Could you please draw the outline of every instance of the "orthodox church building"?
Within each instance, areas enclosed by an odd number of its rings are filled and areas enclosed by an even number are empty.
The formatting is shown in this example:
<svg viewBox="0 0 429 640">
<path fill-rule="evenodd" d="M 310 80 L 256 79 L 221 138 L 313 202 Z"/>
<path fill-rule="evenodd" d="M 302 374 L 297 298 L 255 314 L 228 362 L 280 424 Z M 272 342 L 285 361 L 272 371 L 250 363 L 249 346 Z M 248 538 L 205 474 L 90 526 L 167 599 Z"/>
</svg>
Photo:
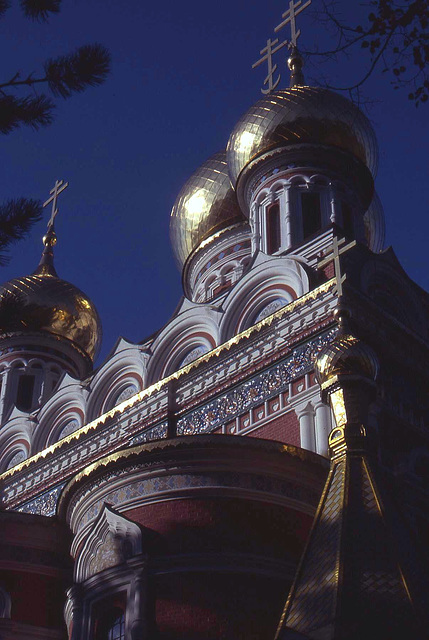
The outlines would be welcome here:
<svg viewBox="0 0 429 640">
<path fill-rule="evenodd" d="M 264 640 L 306 638 L 315 640 L 428 639 L 429 447 L 429 296 L 406 275 L 391 248 L 384 249 L 384 214 L 374 188 L 378 146 L 372 125 L 356 105 L 330 90 L 305 85 L 298 52 L 291 50 L 291 87 L 272 91 L 250 107 L 233 128 L 226 148 L 209 158 L 184 184 L 171 213 L 171 243 L 183 276 L 183 296 L 171 320 L 153 336 L 136 344 L 120 339 L 106 361 L 94 371 L 93 364 L 101 339 L 101 323 L 93 303 L 78 287 L 61 279 L 54 264 L 54 215 L 47 229 L 41 261 L 33 273 L 4 283 L 0 289 L 0 483 L 0 639 L 5 640 Z M 53 213 L 59 188 L 53 189 Z"/>
</svg>

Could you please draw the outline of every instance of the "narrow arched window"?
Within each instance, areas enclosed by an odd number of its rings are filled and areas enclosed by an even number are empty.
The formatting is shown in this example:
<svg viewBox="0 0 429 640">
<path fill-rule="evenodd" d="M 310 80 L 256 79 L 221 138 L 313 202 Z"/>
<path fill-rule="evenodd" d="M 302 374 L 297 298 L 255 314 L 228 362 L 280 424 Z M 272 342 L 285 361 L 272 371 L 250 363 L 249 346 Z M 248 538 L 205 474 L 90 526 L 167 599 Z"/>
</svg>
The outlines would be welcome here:
<svg viewBox="0 0 429 640">
<path fill-rule="evenodd" d="M 304 239 L 314 234 L 320 230 L 322 221 L 321 218 L 321 208 L 320 195 L 318 192 L 309 192 L 301 193 L 301 207 L 302 213 L 303 235 Z"/>
<path fill-rule="evenodd" d="M 268 207 L 267 212 L 267 253 L 272 254 L 279 250 L 281 245 L 280 224 L 280 208 L 278 203 L 274 203 Z"/>
<path fill-rule="evenodd" d="M 105 611 L 104 616 L 103 613 L 97 621 L 96 640 L 125 640 L 125 613 L 120 607 L 115 606 L 110 609 Z"/>
<path fill-rule="evenodd" d="M 18 385 L 16 402 L 16 406 L 19 410 L 24 411 L 29 411 L 32 409 L 33 401 L 33 395 L 35 380 L 35 375 L 21 374 L 18 381 Z"/>
</svg>

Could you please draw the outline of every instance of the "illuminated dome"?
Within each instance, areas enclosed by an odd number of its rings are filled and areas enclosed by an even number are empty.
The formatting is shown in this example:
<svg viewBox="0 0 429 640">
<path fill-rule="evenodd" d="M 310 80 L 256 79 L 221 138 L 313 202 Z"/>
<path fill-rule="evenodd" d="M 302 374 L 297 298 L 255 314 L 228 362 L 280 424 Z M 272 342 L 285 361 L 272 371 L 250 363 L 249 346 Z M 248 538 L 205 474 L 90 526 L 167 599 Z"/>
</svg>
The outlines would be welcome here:
<svg viewBox="0 0 429 640">
<path fill-rule="evenodd" d="M 340 307 L 336 311 L 336 318 L 338 319 L 339 331 L 333 342 L 327 345 L 321 350 L 317 356 L 315 364 L 316 375 L 319 383 L 323 388 L 327 382 L 337 379 L 340 376 L 358 376 L 371 380 L 375 380 L 377 376 L 379 366 L 377 356 L 371 347 L 350 333 L 348 325 L 349 315 L 349 310 Z"/>
<path fill-rule="evenodd" d="M 29 332 L 44 332 L 65 338 L 71 341 L 93 361 L 100 345 L 102 332 L 99 316 L 91 300 L 75 286 L 59 278 L 53 265 L 51 246 L 46 245 L 40 265 L 32 275 L 14 279 L 0 286 L 0 333 Z"/>
<path fill-rule="evenodd" d="M 172 246 L 178 263 L 182 266 L 192 251 L 205 239 L 213 233 L 244 219 L 239 207 L 228 173 L 225 150 L 214 155 L 209 159 L 190 177 L 181 190 L 172 209 L 170 224 L 170 234 Z"/>
<path fill-rule="evenodd" d="M 265 96 L 249 109 L 236 125 L 230 137 L 227 148 L 228 167 L 231 179 L 235 186 L 242 170 L 255 158 L 273 149 L 301 143 L 309 143 L 334 146 L 350 153 L 363 162 L 374 175 L 377 167 L 378 150 L 374 131 L 369 121 L 357 107 L 343 96 L 321 87 L 294 86 Z"/>
</svg>

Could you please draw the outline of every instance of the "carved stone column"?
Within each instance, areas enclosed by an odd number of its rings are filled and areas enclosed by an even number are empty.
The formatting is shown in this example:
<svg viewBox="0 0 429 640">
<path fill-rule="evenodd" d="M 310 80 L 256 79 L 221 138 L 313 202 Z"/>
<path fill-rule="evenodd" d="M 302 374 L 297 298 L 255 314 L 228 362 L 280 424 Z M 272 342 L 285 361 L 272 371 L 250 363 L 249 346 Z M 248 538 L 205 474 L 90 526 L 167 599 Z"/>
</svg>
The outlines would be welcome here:
<svg viewBox="0 0 429 640">
<path fill-rule="evenodd" d="M 320 400 L 314 405 L 315 413 L 315 438 L 316 452 L 321 455 L 328 456 L 329 451 L 328 440 L 331 427 L 331 410 L 329 406 Z"/>
<path fill-rule="evenodd" d="M 132 581 L 129 600 L 127 606 L 127 615 L 129 636 L 131 640 L 149 640 L 151 626 L 149 618 L 148 603 L 148 587 L 147 570 L 144 566 L 144 568 L 137 570 Z"/>
<path fill-rule="evenodd" d="M 312 451 L 316 450 L 314 422 L 314 409 L 311 403 L 309 402 L 304 405 L 295 408 L 295 411 L 299 420 L 300 426 L 300 443 L 302 448 Z"/>
<path fill-rule="evenodd" d="M 76 584 L 67 590 L 67 599 L 64 614 L 70 640 L 84 640 L 83 631 L 83 603 L 82 590 L 80 585 Z"/>
</svg>

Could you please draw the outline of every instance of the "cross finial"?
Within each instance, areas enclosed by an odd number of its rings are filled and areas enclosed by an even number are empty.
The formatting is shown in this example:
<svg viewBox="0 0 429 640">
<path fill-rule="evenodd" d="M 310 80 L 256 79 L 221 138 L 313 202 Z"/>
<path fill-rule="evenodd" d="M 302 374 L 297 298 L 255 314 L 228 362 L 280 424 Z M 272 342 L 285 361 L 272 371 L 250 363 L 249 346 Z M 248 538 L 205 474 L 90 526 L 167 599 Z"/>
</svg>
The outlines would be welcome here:
<svg viewBox="0 0 429 640">
<path fill-rule="evenodd" d="M 301 33 L 300 29 L 296 30 L 296 16 L 300 13 L 306 8 L 310 5 L 312 0 L 307 0 L 306 4 L 302 4 L 302 0 L 297 0 L 297 2 L 290 0 L 289 5 L 289 9 L 282 14 L 282 18 L 285 18 L 280 24 L 276 26 L 274 30 L 276 33 L 282 29 L 286 24 L 290 23 L 291 27 L 291 39 L 289 45 L 293 48 L 297 48 L 297 40 Z"/>
<path fill-rule="evenodd" d="M 56 216 L 58 214 L 57 201 L 58 196 L 68 187 L 69 183 L 62 180 L 56 180 L 55 184 L 53 188 L 50 192 L 50 196 L 47 201 L 42 206 L 45 207 L 52 202 L 52 207 L 51 216 L 48 223 L 46 238 L 53 229 Z"/>
<path fill-rule="evenodd" d="M 267 45 L 260 52 L 262 57 L 252 65 L 252 69 L 258 67 L 262 62 L 267 61 L 268 65 L 268 74 L 264 81 L 264 85 L 268 83 L 268 88 L 266 89 L 261 88 L 261 92 L 264 94 L 268 94 L 277 87 L 280 81 L 280 74 L 274 82 L 273 77 L 277 69 L 277 64 L 272 65 L 272 56 L 280 49 L 287 44 L 286 41 L 277 46 L 278 39 L 272 40 L 268 38 Z"/>
<path fill-rule="evenodd" d="M 316 265 L 319 270 L 331 262 L 334 262 L 335 279 L 336 281 L 335 286 L 338 297 L 343 296 L 343 285 L 346 279 L 346 274 L 341 274 L 341 269 L 340 256 L 347 251 L 356 245 L 356 241 L 353 241 L 345 245 L 345 238 L 338 239 L 335 235 L 332 244 L 331 252 Z"/>
</svg>

